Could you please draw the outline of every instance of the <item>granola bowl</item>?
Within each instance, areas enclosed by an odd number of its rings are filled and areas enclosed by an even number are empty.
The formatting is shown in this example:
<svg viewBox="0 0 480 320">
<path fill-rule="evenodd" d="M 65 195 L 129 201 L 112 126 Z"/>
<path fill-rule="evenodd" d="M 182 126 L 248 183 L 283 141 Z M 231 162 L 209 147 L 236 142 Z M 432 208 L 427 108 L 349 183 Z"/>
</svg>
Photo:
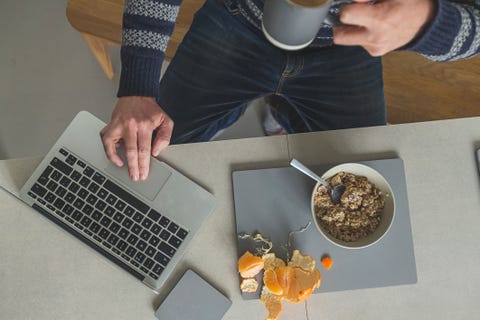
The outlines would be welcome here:
<svg viewBox="0 0 480 320">
<path fill-rule="evenodd" d="M 333 204 L 329 190 L 319 183 L 315 185 L 311 198 L 311 210 L 315 224 L 319 232 L 329 241 L 338 246 L 349 249 L 356 249 L 365 248 L 378 242 L 386 235 L 392 224 L 395 212 L 395 200 L 390 184 L 379 172 L 368 166 L 356 163 L 346 163 L 335 166 L 323 174 L 322 178 L 326 180 L 332 185 L 341 183 L 345 185 L 346 189 L 339 204 Z"/>
</svg>

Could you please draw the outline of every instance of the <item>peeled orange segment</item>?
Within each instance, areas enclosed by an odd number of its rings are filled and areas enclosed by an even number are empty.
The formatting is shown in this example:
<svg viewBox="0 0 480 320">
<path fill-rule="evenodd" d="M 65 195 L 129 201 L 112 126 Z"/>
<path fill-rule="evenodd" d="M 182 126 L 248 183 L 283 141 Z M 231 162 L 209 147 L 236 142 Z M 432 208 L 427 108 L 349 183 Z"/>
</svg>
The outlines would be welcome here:
<svg viewBox="0 0 480 320">
<path fill-rule="evenodd" d="M 260 299 L 264 304 L 269 314 L 266 320 L 275 320 L 279 318 L 282 312 L 282 308 L 281 299 L 280 297 L 270 292 L 269 292 L 268 288 L 264 287 L 262 291 L 261 297 Z"/>
<path fill-rule="evenodd" d="M 278 281 L 276 272 L 273 269 L 269 269 L 264 272 L 263 279 L 263 281 L 265 285 L 273 294 L 278 295 L 282 295 L 283 293 L 283 289 L 280 285 Z"/>
<path fill-rule="evenodd" d="M 259 273 L 263 268 L 264 266 L 264 262 L 262 258 L 260 257 L 254 256 L 251 252 L 247 251 L 239 258 L 238 263 L 238 268 L 240 275 L 244 278 L 249 278 L 253 277 Z"/>
</svg>

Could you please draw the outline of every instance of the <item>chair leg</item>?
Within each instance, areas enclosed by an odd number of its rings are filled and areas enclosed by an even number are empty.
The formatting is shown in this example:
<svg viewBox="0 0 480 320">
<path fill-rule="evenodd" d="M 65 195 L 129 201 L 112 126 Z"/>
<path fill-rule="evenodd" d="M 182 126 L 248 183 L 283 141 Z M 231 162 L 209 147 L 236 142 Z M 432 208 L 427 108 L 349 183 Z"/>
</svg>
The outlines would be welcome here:
<svg viewBox="0 0 480 320">
<path fill-rule="evenodd" d="M 81 33 L 87 44 L 94 55 L 102 68 L 108 79 L 113 80 L 113 70 L 109 53 L 108 48 L 109 41 L 85 33 Z"/>
</svg>

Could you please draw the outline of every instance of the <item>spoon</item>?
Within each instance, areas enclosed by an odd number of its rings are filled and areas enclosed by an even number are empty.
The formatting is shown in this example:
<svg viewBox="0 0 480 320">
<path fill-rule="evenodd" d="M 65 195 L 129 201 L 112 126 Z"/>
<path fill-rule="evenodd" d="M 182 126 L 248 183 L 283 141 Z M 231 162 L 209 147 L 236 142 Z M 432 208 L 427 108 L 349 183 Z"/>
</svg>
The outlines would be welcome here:
<svg viewBox="0 0 480 320">
<path fill-rule="evenodd" d="M 339 204 L 342 196 L 346 189 L 345 185 L 340 184 L 332 187 L 328 182 L 321 178 L 300 162 L 296 159 L 292 159 L 290 163 L 290 165 L 297 169 L 308 176 L 320 183 L 328 189 L 330 190 L 331 198 L 333 203 L 335 204 Z"/>
</svg>

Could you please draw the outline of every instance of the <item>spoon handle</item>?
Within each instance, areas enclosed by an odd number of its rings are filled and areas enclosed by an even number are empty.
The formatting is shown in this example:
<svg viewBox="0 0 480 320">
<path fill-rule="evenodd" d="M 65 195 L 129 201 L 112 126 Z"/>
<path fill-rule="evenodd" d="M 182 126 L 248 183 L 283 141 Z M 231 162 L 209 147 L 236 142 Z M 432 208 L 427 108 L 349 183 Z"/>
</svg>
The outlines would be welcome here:
<svg viewBox="0 0 480 320">
<path fill-rule="evenodd" d="M 290 165 L 307 175 L 313 179 L 317 181 L 322 184 L 329 189 L 330 189 L 330 185 L 316 174 L 296 159 L 292 159 L 290 163 Z"/>
</svg>

